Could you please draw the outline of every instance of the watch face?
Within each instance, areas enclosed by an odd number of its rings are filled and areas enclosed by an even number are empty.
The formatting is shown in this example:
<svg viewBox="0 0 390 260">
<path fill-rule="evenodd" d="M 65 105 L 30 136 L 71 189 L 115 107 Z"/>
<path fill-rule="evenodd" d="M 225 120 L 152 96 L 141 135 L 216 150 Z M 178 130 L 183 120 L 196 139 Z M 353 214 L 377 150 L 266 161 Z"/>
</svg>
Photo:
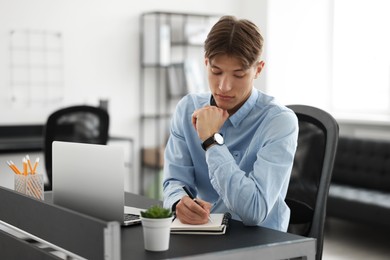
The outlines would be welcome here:
<svg viewBox="0 0 390 260">
<path fill-rule="evenodd" d="M 214 136 L 215 141 L 219 144 L 222 145 L 224 142 L 222 135 L 218 133 L 217 132 Z"/>
</svg>

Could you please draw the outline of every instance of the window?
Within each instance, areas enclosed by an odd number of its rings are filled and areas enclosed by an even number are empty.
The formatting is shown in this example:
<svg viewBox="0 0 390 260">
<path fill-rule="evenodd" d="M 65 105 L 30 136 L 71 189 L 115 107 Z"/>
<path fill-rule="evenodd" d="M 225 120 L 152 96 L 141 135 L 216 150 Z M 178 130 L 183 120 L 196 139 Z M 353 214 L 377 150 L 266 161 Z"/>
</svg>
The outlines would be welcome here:
<svg viewBox="0 0 390 260">
<path fill-rule="evenodd" d="M 333 60 L 333 81 L 332 106 L 334 111 L 351 114 L 390 114 L 390 108 L 390 2 L 386 0 L 340 0 L 334 1 Z"/>
<path fill-rule="evenodd" d="M 285 104 L 299 103 L 317 106 L 331 112 L 337 117 L 338 115 L 362 119 L 370 119 L 373 115 L 390 116 L 390 1 L 384 0 L 319 0 L 315 1 L 309 0 L 292 1 L 286 0 L 274 0 L 269 2 L 268 11 L 268 33 L 265 46 L 267 82 L 267 92 L 279 98 Z"/>
<path fill-rule="evenodd" d="M 288 0 L 273 0 L 268 2 L 268 19 L 267 34 L 265 40 L 265 61 L 266 65 L 263 72 L 267 73 L 266 91 L 279 99 L 282 103 L 287 104 L 300 103 L 329 109 L 330 103 L 331 68 L 330 64 L 331 60 L 330 50 L 331 40 L 331 24 L 329 20 L 330 5 L 328 0 L 321 0 L 317 1 L 309 0 L 292 1 Z"/>
</svg>

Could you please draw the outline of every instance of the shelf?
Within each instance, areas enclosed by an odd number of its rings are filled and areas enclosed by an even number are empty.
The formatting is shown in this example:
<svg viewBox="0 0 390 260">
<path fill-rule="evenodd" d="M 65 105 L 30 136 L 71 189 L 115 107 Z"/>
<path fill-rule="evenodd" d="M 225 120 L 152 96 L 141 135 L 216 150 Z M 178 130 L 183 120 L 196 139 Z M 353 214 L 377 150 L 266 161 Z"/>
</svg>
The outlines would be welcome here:
<svg viewBox="0 0 390 260">
<path fill-rule="evenodd" d="M 153 114 L 143 115 L 142 114 L 141 119 L 154 119 L 165 118 L 169 118 L 173 115 L 170 113 L 166 113 L 168 114 Z"/>
<path fill-rule="evenodd" d="M 141 166 L 140 177 L 141 194 L 146 194 L 144 185 L 148 183 L 148 173 L 152 172 L 155 178 L 164 166 L 164 148 L 169 132 L 169 120 L 172 116 L 175 104 L 187 93 L 199 90 L 199 86 L 207 85 L 200 69 L 203 64 L 202 53 L 204 42 L 211 25 L 221 15 L 155 11 L 144 13 L 140 16 L 140 95 L 139 101 L 141 114 L 140 119 L 140 162 Z M 157 178 L 153 185 L 159 186 Z"/>
<path fill-rule="evenodd" d="M 141 66 L 141 68 L 145 69 L 148 68 L 156 69 L 157 68 L 161 69 L 168 68 L 170 65 L 171 64 L 167 65 L 155 64 L 146 64 L 142 63 Z"/>
<path fill-rule="evenodd" d="M 197 43 L 193 43 L 186 41 L 179 41 L 175 42 L 171 42 L 171 46 L 174 47 L 180 47 L 184 46 L 189 47 L 203 47 L 203 44 Z"/>
<path fill-rule="evenodd" d="M 223 15 L 219 14 L 209 14 L 193 13 L 175 12 L 156 11 L 152 11 L 150 12 L 146 12 L 142 14 L 143 16 L 148 15 L 156 15 L 173 16 L 192 17 L 204 18 L 219 17 Z"/>
</svg>

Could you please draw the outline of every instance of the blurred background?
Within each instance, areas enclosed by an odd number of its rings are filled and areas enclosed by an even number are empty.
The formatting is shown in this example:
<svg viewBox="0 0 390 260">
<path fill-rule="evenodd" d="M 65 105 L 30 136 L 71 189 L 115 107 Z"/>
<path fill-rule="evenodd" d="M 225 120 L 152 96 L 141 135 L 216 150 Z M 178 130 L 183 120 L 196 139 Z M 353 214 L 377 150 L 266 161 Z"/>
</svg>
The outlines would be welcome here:
<svg viewBox="0 0 390 260">
<path fill-rule="evenodd" d="M 259 26 L 265 39 L 263 58 L 266 64 L 261 76 L 255 83 L 255 87 L 275 96 L 284 104 L 306 104 L 324 109 L 336 118 L 340 126 L 340 136 L 388 141 L 390 137 L 390 2 L 383 0 L 255 0 L 186 0 L 141 1 L 109 0 L 0 0 L 0 140 L 9 140 L 2 127 L 43 126 L 50 114 L 62 107 L 83 104 L 104 107 L 110 114 L 109 136 L 121 139 L 127 154 L 128 174 L 125 179 L 125 190 L 157 198 L 161 197 L 161 169 L 163 165 L 162 155 L 168 132 L 170 115 L 177 101 L 188 92 L 207 91 L 204 68 L 202 43 L 210 27 L 220 16 L 228 14 L 251 20 Z M 386 259 L 390 254 L 388 240 L 383 234 L 387 231 L 375 225 L 330 218 L 326 230 L 324 259 Z M 18 160 L 25 151 L 11 152 L 5 150 L 0 153 L 0 186 L 13 186 L 5 161 L 11 158 Z M 36 149 L 30 152 L 31 157 L 42 157 L 42 151 Z M 45 172 L 42 162 L 40 171 Z"/>
</svg>

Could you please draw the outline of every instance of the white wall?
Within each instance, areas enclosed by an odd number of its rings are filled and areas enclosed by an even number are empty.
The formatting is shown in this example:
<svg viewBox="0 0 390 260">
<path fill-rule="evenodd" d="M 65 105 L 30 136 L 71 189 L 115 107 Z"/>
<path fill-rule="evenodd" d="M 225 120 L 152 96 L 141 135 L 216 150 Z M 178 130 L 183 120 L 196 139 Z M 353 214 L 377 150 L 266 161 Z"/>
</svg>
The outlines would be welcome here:
<svg viewBox="0 0 390 260">
<path fill-rule="evenodd" d="M 264 39 L 264 42 L 262 58 L 265 62 L 265 66 L 262 72 L 260 77 L 255 81 L 255 87 L 264 91 L 267 91 L 267 87 L 268 71 L 269 70 L 268 63 L 268 21 L 269 3 L 268 5 L 269 0 L 240 0 L 239 13 L 242 18 L 248 19 L 254 22 L 259 28 Z"/>
<path fill-rule="evenodd" d="M 270 59 L 268 60 L 269 68 L 267 87 L 269 92 L 280 99 L 285 104 L 289 104 L 298 103 L 316 106 L 329 111 L 330 105 L 330 92 L 332 81 L 331 74 L 332 38 L 331 17 L 332 1 L 324 0 L 299 0 L 295 1 L 283 0 L 273 0 L 268 2 L 268 20 L 269 32 L 268 36 L 269 48 L 268 50 Z"/>
<path fill-rule="evenodd" d="M 235 8 L 235 2 L 218 0 L 214 1 L 195 0 L 185 1 L 152 1 L 148 0 L 140 2 L 116 0 L 112 1 L 104 0 L 99 1 L 87 0 L 83 1 L 71 0 L 18 0 L 8 1 L 0 0 L 0 80 L 1 104 L 0 124 L 25 123 L 42 123 L 54 107 L 44 107 L 14 106 L 10 100 L 9 77 L 9 31 L 16 29 L 28 29 L 60 31 L 63 35 L 64 65 L 65 104 L 72 103 L 85 103 L 98 104 L 99 98 L 108 98 L 112 124 L 110 129 L 112 133 L 129 136 L 137 136 L 137 130 L 133 127 L 138 121 L 138 103 L 139 41 L 138 20 L 141 12 L 159 10 L 209 13 L 211 11 L 221 13 L 232 13 Z"/>
<path fill-rule="evenodd" d="M 135 138 L 135 162 L 138 163 L 139 81 L 139 17 L 142 12 L 155 11 L 170 11 L 221 14 L 231 14 L 250 19 L 259 25 L 265 39 L 263 58 L 266 64 L 261 77 L 255 83 L 256 87 L 276 96 L 287 104 L 299 99 L 299 103 L 310 104 L 326 108 L 329 104 L 329 96 L 327 92 L 330 80 L 327 76 L 330 69 L 327 47 L 331 40 L 329 16 L 332 1 L 321 0 L 317 1 L 301 0 L 292 2 L 287 0 L 217 0 L 213 1 L 199 0 L 164 0 L 158 1 L 98 0 L 0 0 L 0 125 L 35 123 L 42 124 L 50 113 L 58 107 L 78 103 L 97 105 L 99 99 L 109 99 L 109 110 L 111 118 L 110 134 Z M 17 105 L 11 101 L 10 75 L 10 31 L 23 29 L 59 31 L 63 36 L 64 88 L 64 102 L 43 106 Z M 374 130 L 363 127 L 366 123 L 352 124 L 341 121 L 341 133 L 352 135 L 367 135 Z M 378 136 L 378 131 L 388 133 L 388 124 L 376 123 L 374 134 Z M 312 66 L 314 60 L 323 62 L 321 66 Z M 299 73 L 291 73 L 291 68 L 297 68 Z M 311 99 L 314 95 L 322 99 Z"/>
<path fill-rule="evenodd" d="M 50 113 L 59 107 L 79 103 L 98 105 L 99 99 L 109 99 L 110 127 L 110 134 L 135 138 L 135 162 L 138 162 L 138 152 L 139 90 L 139 17 L 142 12 L 155 11 L 172 11 L 196 13 L 227 14 L 239 15 L 251 1 L 247 1 L 219 0 L 210 1 L 206 0 L 168 0 L 158 1 L 148 0 L 140 1 L 118 0 L 0 0 L 0 125 L 21 124 L 43 124 Z M 10 30 L 25 30 L 23 29 L 57 31 L 63 33 L 64 97 L 63 102 L 50 105 L 33 106 L 26 104 L 16 104 L 11 100 L 10 77 Z"/>
</svg>

